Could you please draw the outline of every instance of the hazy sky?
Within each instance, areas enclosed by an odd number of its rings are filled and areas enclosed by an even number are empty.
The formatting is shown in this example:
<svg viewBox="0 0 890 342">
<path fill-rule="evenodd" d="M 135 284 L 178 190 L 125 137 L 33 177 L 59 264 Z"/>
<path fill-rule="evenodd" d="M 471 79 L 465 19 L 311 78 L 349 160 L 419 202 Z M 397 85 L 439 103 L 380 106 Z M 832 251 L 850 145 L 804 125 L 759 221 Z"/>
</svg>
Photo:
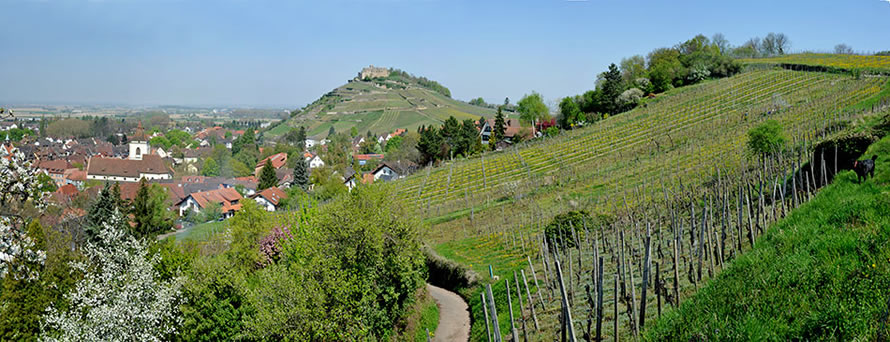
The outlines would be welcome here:
<svg viewBox="0 0 890 342">
<path fill-rule="evenodd" d="M 794 50 L 831 50 L 835 44 L 846 43 L 858 51 L 890 50 L 890 3 L 878 0 L 793 1 L 722 1 L 532 0 L 528 1 L 342 0 L 291 1 L 57 0 L 38 1 L 0 0 L 0 105 L 26 102 L 276 106 L 299 107 L 340 85 L 368 64 L 395 67 L 439 81 L 450 88 L 454 97 L 465 100 L 482 95 L 487 101 L 501 102 L 507 96 L 514 100 L 535 89 L 549 101 L 593 88 L 596 74 L 627 56 L 673 45 L 699 34 L 723 33 L 735 45 L 770 32 L 783 32 L 789 36 Z"/>
</svg>

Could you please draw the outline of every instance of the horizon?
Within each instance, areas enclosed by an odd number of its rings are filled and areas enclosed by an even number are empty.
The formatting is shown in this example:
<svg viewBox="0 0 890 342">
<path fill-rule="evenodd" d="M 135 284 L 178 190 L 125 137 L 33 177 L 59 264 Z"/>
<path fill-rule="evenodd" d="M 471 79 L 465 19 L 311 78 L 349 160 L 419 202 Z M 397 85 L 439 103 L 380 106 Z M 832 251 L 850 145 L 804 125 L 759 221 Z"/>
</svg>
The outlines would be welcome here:
<svg viewBox="0 0 890 342">
<path fill-rule="evenodd" d="M 0 40 L 7 51 L 0 56 L 0 105 L 21 104 L 283 108 L 298 109 L 346 82 L 367 65 L 395 68 L 434 80 L 449 88 L 455 99 L 466 101 L 480 96 L 490 103 L 501 103 L 506 96 L 514 102 L 534 90 L 542 94 L 547 103 L 594 88 L 596 76 L 614 62 L 661 47 L 671 47 L 700 33 L 708 37 L 722 32 L 734 47 L 753 37 L 762 37 L 770 32 L 785 33 L 790 38 L 792 51 L 830 51 L 835 44 L 845 43 L 860 52 L 890 51 L 890 46 L 881 46 L 877 38 L 890 36 L 890 25 L 886 24 L 890 6 L 884 1 L 711 3 L 703 1 L 675 4 L 652 3 L 632 6 L 610 1 L 544 1 L 471 3 L 462 1 L 352 0 L 307 3 L 249 2 L 229 1 L 218 3 L 179 1 L 10 1 L 0 2 L 0 10 L 10 14 Z"/>
</svg>

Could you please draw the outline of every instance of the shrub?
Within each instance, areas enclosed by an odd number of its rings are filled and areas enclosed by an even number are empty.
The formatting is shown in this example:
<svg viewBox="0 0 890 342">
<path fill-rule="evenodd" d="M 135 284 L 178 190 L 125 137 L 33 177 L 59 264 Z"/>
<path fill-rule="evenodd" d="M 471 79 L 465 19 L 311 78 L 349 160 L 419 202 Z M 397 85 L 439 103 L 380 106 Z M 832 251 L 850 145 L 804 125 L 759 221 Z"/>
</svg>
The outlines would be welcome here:
<svg viewBox="0 0 890 342">
<path fill-rule="evenodd" d="M 783 129 L 777 120 L 768 120 L 748 131 L 748 147 L 751 152 L 757 155 L 765 155 L 773 152 L 780 151 L 784 148 L 785 143 L 785 139 L 783 135 Z"/>
<path fill-rule="evenodd" d="M 575 236 L 572 232 L 573 228 L 577 234 L 582 233 L 586 226 L 588 229 L 593 227 L 593 221 L 589 213 L 583 210 L 571 211 L 556 215 L 552 220 L 545 228 L 545 235 L 549 241 L 564 248 L 571 248 L 576 246 L 575 241 Z"/>
</svg>

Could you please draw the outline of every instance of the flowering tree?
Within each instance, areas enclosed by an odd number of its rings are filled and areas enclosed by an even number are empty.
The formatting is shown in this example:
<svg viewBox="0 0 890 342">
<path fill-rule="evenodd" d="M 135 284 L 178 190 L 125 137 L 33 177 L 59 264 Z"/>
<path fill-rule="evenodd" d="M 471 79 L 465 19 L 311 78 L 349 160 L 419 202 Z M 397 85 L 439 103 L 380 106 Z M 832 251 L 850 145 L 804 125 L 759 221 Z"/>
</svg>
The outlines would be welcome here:
<svg viewBox="0 0 890 342">
<path fill-rule="evenodd" d="M 282 247 L 286 240 L 292 239 L 292 235 L 287 227 L 275 227 L 267 235 L 260 239 L 259 245 L 261 256 L 260 265 L 258 266 L 264 267 L 278 261 L 279 258 L 282 251 Z"/>
<path fill-rule="evenodd" d="M 37 169 L 30 167 L 30 163 L 26 162 L 23 153 L 18 152 L 11 154 L 9 159 L 0 158 L 0 279 L 10 274 L 17 279 L 38 279 L 38 270 L 28 265 L 43 265 L 46 257 L 45 252 L 37 249 L 34 242 L 26 234 L 24 229 L 25 223 L 24 218 L 17 214 L 24 204 L 29 201 L 39 208 L 44 207 L 43 194 L 40 190 L 38 177 L 41 173 Z"/>
<path fill-rule="evenodd" d="M 71 263 L 73 268 L 84 273 L 84 278 L 76 284 L 76 288 L 65 296 L 68 303 L 67 308 L 61 309 L 51 306 L 47 311 L 44 339 L 51 341 L 159 341 L 167 339 L 176 332 L 181 323 L 178 306 L 181 298 L 179 281 L 162 281 L 157 271 L 152 267 L 160 261 L 158 255 L 148 256 L 145 240 L 137 240 L 120 229 L 125 218 L 117 211 L 109 223 L 105 223 L 96 243 L 88 242 L 83 252 L 88 261 Z"/>
</svg>

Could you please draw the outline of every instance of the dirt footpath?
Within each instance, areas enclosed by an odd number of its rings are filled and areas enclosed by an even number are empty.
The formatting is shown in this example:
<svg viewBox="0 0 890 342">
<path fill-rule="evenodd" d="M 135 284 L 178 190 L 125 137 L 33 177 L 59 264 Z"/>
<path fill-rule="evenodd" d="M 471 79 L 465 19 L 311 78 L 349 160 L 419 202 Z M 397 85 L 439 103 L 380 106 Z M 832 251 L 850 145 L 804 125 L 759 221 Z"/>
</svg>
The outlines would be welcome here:
<svg viewBox="0 0 890 342">
<path fill-rule="evenodd" d="M 453 342 L 454 341 L 469 341 L 470 323 L 469 309 L 467 303 L 458 295 L 442 288 L 427 284 L 427 288 L 430 294 L 436 302 L 439 309 L 439 323 L 434 335 L 433 341 Z"/>
</svg>

